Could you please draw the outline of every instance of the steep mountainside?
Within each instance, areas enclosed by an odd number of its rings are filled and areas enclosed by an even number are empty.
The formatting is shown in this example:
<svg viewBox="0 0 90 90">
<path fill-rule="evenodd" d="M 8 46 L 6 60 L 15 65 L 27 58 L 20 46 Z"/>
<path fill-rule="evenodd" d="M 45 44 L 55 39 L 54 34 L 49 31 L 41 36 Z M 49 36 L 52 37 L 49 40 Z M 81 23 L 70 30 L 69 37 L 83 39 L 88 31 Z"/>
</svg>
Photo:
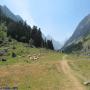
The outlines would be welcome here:
<svg viewBox="0 0 90 90">
<path fill-rule="evenodd" d="M 86 43 L 87 41 L 89 47 L 90 46 L 90 42 L 88 43 L 89 38 L 90 39 L 89 37 L 88 40 L 86 38 L 90 36 L 90 15 L 87 15 L 79 24 L 75 31 L 71 37 L 65 44 L 63 48 L 63 50 L 66 50 L 68 47 L 70 50 L 71 47 L 75 49 L 74 50 L 77 50 L 79 49 L 80 50 L 84 47 L 85 49 L 85 47 L 84 45 L 83 47 L 84 43 Z M 82 44 L 82 46 L 81 46 L 82 48 L 78 47 L 78 43 L 79 45 Z M 74 48 L 77 46 L 78 49 L 77 49 Z M 72 46 L 75 45 L 74 47 Z"/>
<path fill-rule="evenodd" d="M 6 33 L 7 38 L 10 37 L 18 41 L 19 42 L 28 43 L 28 46 L 33 47 L 37 47 L 37 48 L 41 47 L 49 49 L 54 50 L 53 44 L 51 40 L 47 40 L 47 41 L 42 38 L 42 34 L 41 29 L 36 26 L 33 26 L 32 29 L 30 25 L 29 25 L 24 21 L 22 19 L 19 15 L 15 15 L 5 6 L 0 6 L 0 27 L 1 25 L 0 34 L 0 40 L 1 44 L 5 43 L 2 41 L 6 41 L 6 37 L 4 40 L 3 37 L 5 37 L 4 32 L 5 34 L 3 27 L 6 27 L 7 28 Z"/>
<path fill-rule="evenodd" d="M 19 21 L 23 21 L 23 20 L 19 15 L 15 15 L 5 6 L 0 6 L 0 9 L 3 14 L 7 17 L 12 19 L 13 20 L 17 22 Z"/>
<path fill-rule="evenodd" d="M 90 33 L 90 15 L 89 15 L 85 17 L 80 23 L 76 29 L 74 33 L 68 41 L 66 42 L 65 47 L 73 43 L 74 43 L 82 38 L 85 38 L 83 37 L 87 36 L 88 33 Z"/>
</svg>

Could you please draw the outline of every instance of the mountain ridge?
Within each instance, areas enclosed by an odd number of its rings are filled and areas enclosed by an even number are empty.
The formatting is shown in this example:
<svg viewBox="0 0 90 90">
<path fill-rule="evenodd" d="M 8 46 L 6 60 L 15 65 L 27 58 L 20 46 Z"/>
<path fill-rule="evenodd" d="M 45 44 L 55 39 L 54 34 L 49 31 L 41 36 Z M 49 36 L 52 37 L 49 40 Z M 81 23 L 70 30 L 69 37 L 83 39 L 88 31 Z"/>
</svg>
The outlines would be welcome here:
<svg viewBox="0 0 90 90">
<path fill-rule="evenodd" d="M 35 48 L 41 47 L 49 49 L 54 50 L 53 44 L 51 40 L 47 40 L 47 41 L 42 38 L 42 34 L 41 29 L 34 25 L 33 26 L 32 28 L 30 25 L 29 25 L 24 21 L 22 21 L 22 19 L 19 15 L 15 15 L 5 6 L 0 6 L 0 22 L 1 20 L 0 24 L 2 27 L 2 23 L 5 28 L 5 25 L 7 29 L 6 33 L 7 31 L 6 35 L 7 33 L 7 38 L 10 37 L 18 41 L 18 42 L 29 43 L 27 44 L 31 47 L 37 47 Z M 3 41 L 4 34 L 3 37 L 1 34 L 2 38 L 1 36 L 1 41 L 3 44 L 4 39 Z"/>
<path fill-rule="evenodd" d="M 0 5 L 1 12 L 7 17 L 8 17 L 17 22 L 22 21 L 24 20 L 21 18 L 21 16 L 13 14 L 10 10 L 11 9 L 6 8 L 8 7 L 4 5 L 5 6 L 2 6 Z"/>
<path fill-rule="evenodd" d="M 87 36 L 90 35 L 90 14 L 88 14 L 85 18 L 81 20 L 81 21 L 78 25 L 76 29 L 72 35 L 69 39 L 65 44 L 62 49 L 65 50 L 66 49 L 71 46 L 76 45 L 81 42 L 83 44 L 86 42 L 84 41 Z M 90 45 L 90 44 L 89 43 L 89 45 Z M 83 45 L 82 46 L 83 48 Z M 77 45 L 77 47 L 78 47 L 78 46 Z M 69 49 L 70 49 L 71 48 L 69 48 Z"/>
</svg>

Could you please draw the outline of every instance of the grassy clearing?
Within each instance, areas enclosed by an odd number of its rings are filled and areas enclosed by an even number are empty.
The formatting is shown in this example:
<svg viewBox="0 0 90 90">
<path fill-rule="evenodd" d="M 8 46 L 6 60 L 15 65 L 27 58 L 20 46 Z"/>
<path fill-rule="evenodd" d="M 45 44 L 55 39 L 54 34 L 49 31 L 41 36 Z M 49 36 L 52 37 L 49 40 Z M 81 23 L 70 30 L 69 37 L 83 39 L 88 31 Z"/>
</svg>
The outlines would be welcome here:
<svg viewBox="0 0 90 90">
<path fill-rule="evenodd" d="M 81 81 L 82 83 L 86 81 L 90 81 L 90 57 L 83 56 L 79 56 L 71 55 L 67 58 L 70 60 L 69 63 L 73 70 L 76 70 L 74 71 L 78 74 L 77 75 Z M 86 86 L 87 90 L 90 90 L 90 86 Z"/>
<path fill-rule="evenodd" d="M 71 87 L 71 83 L 72 83 L 63 72 L 60 65 L 60 60 L 62 60 L 64 55 L 60 53 L 51 51 L 52 50 L 48 50 L 41 48 L 31 48 L 26 46 L 28 45 L 16 42 L 13 42 L 6 46 L 6 48 L 9 48 L 8 52 L 4 57 L 8 60 L 5 62 L 0 61 L 0 87 L 6 87 L 4 86 L 14 87 L 14 86 L 19 88 L 19 90 L 70 90 L 70 88 L 74 88 L 76 87 Z M 82 63 L 81 57 L 76 59 L 75 61 L 76 58 L 77 57 L 72 55 L 67 58 L 70 60 L 70 64 L 73 69 L 74 70 L 81 75 L 83 75 L 83 73 L 87 73 L 89 78 L 90 73 L 89 70 L 90 69 L 88 64 L 88 69 L 86 66 L 82 66 L 85 65 L 90 62 L 89 61 L 89 59 L 87 63 L 84 59 Z M 31 55 L 31 56 L 35 54 L 37 55 L 40 54 L 40 56 L 38 60 L 29 60 L 31 59 L 27 56 Z M 12 57 L 12 52 L 16 53 L 17 57 L 13 58 Z M 0 47 L 0 49 L 5 49 L 4 45 L 3 47 Z M 17 47 L 15 48 L 17 49 L 13 49 L 13 46 Z M 59 66 L 59 71 L 58 69 Z M 87 69 L 86 71 L 84 70 Z M 27 61 L 28 59 L 28 63 Z"/>
<path fill-rule="evenodd" d="M 65 88 L 64 84 L 67 80 L 67 78 L 63 75 L 62 71 L 60 72 L 59 73 L 56 67 L 57 64 L 59 60 L 62 60 L 63 54 L 61 54 L 57 52 L 55 52 L 48 50 L 40 48 L 39 49 L 26 47 L 26 45 L 24 45 L 21 43 L 18 44 L 16 41 L 15 45 L 16 49 L 14 51 L 12 48 L 14 44 L 11 44 L 7 47 L 9 47 L 9 50 L 6 56 L 3 56 L 7 58 L 7 61 L 5 62 L 1 62 L 0 60 L 0 87 L 4 87 L 8 86 L 10 87 L 14 87 L 14 86 L 19 88 L 19 90 L 63 90 Z M 28 56 L 28 55 L 39 54 L 40 52 L 40 57 L 39 59 L 35 61 L 31 60 L 29 60 Z M 17 56 L 16 58 L 12 58 L 11 56 L 12 52 L 15 52 Z M 28 63 L 26 62 L 28 59 L 29 61 Z M 1 48 L 0 49 L 1 49 L 5 48 L 3 47 Z"/>
<path fill-rule="evenodd" d="M 19 90 L 57 90 L 61 88 L 62 88 L 63 85 L 62 84 L 64 76 L 60 73 L 58 73 L 54 65 L 48 65 L 50 66 L 46 65 L 32 64 L 30 66 L 30 64 L 28 65 L 15 65 L 11 67 L 11 66 L 6 69 L 5 67 L 3 71 L 2 69 L 2 73 L 6 76 L 4 76 L 0 73 L 2 75 L 2 79 L 6 81 L 4 81 L 2 82 L 2 86 L 3 84 L 5 85 L 6 83 L 6 86 L 8 81 L 9 86 L 18 86 L 19 88 Z"/>
</svg>

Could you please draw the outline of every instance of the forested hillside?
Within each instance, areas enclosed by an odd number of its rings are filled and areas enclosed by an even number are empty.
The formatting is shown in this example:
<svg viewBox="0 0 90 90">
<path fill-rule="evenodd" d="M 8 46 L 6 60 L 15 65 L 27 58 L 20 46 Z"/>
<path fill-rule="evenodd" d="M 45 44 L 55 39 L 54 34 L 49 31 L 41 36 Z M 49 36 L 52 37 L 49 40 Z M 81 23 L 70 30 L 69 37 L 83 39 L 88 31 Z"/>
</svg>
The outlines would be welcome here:
<svg viewBox="0 0 90 90">
<path fill-rule="evenodd" d="M 25 21 L 20 20 L 20 19 L 16 21 L 16 20 L 13 19 L 13 16 L 15 18 L 14 14 L 9 11 L 7 11 L 5 14 L 5 10 L 7 9 L 8 10 L 10 10 L 5 7 L 1 6 L 0 7 L 0 25 L 2 28 L 2 24 L 4 28 L 5 26 L 6 30 L 5 29 L 6 33 L 6 36 L 9 38 L 13 38 L 20 42 L 28 43 L 29 46 L 34 47 L 38 47 L 36 48 L 41 47 L 49 49 L 53 49 L 52 50 L 54 49 L 53 45 L 52 40 L 46 40 L 42 38 L 42 34 L 41 29 L 36 26 L 33 26 L 31 29 L 31 25 L 30 27 Z M 5 33 L 3 32 L 4 30 L 4 29 L 0 29 L 0 33 Z M 0 39 L 0 42 L 3 42 L 3 37 L 2 39 L 3 35 Z M 7 15 L 10 15 L 6 13 L 10 13 L 11 17 L 9 16 Z M 6 8 L 4 9 L 2 8 Z"/>
</svg>

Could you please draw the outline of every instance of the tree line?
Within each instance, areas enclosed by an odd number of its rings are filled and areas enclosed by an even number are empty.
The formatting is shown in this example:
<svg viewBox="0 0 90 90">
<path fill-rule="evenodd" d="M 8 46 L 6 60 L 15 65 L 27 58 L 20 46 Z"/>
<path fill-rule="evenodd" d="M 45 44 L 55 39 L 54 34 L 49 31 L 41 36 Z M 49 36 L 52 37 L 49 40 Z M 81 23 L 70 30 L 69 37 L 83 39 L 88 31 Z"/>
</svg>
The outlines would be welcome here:
<svg viewBox="0 0 90 90">
<path fill-rule="evenodd" d="M 49 49 L 54 50 L 54 49 L 53 45 L 52 40 L 49 40 L 43 39 L 41 29 L 36 26 L 33 26 L 31 29 L 31 25 L 30 27 L 26 22 L 22 21 L 16 22 L 11 19 L 7 17 L 2 14 L 0 14 L 0 24 L 3 23 L 5 23 L 7 27 L 7 37 L 11 37 L 15 39 L 20 42 L 28 43 L 32 48 L 33 46 L 39 48 L 40 47 Z"/>
</svg>

